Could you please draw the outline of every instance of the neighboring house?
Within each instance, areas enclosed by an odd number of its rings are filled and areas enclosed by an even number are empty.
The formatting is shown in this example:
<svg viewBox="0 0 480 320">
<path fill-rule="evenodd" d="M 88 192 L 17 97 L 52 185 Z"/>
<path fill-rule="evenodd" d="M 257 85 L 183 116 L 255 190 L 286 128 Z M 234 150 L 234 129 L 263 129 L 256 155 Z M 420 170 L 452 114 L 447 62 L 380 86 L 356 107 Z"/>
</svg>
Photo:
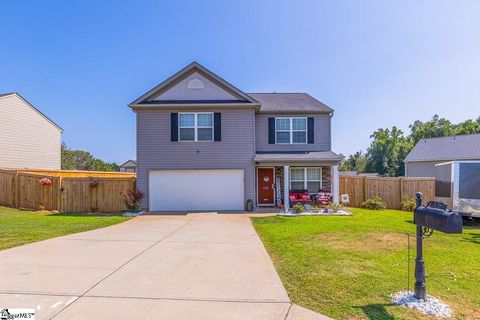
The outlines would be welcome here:
<svg viewBox="0 0 480 320">
<path fill-rule="evenodd" d="M 435 165 L 444 162 L 462 160 L 480 160 L 480 134 L 473 134 L 471 135 L 463 135 L 423 139 L 419 141 L 405 159 L 405 176 L 414 177 L 435 177 Z"/>
<path fill-rule="evenodd" d="M 0 168 L 21 168 L 44 169 L 61 169 L 61 134 L 63 130 L 55 123 L 32 105 L 17 93 L 0 94 Z"/>
<path fill-rule="evenodd" d="M 363 173 L 356 171 L 341 171 L 339 172 L 340 176 L 357 176 L 374 177 L 381 177 L 381 175 L 377 173 Z"/>
<path fill-rule="evenodd" d="M 136 173 L 136 161 L 134 160 L 128 160 L 119 167 L 120 172 Z"/>
<path fill-rule="evenodd" d="M 195 61 L 130 104 L 137 118 L 137 188 L 145 194 L 141 207 L 150 211 L 219 210 L 244 210 L 249 199 L 256 206 L 278 206 L 283 199 L 285 207 L 289 207 L 289 190 L 307 190 L 313 193 L 323 190 L 332 191 L 334 200 L 338 202 L 338 165 L 341 159 L 331 149 L 331 125 L 332 109 L 305 93 L 244 93 L 202 66 Z"/>
</svg>

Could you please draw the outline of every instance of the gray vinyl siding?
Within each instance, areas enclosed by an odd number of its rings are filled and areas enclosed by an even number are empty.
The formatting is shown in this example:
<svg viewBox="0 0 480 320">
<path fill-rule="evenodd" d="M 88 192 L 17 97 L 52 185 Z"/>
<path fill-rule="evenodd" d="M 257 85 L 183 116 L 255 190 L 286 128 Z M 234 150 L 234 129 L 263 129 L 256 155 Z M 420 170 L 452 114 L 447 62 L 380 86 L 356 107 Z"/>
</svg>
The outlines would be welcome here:
<svg viewBox="0 0 480 320">
<path fill-rule="evenodd" d="M 238 98 L 221 88 L 205 77 L 198 72 L 194 72 L 194 73 L 188 76 L 184 79 L 174 86 L 163 92 L 158 95 L 154 96 L 151 100 L 238 100 Z M 194 90 L 188 89 L 188 84 L 192 79 L 196 79 L 201 80 L 205 88 L 201 90 Z"/>
<path fill-rule="evenodd" d="M 256 130 L 255 134 L 256 138 L 256 151 L 265 152 L 290 151 L 331 151 L 331 138 L 330 133 L 331 117 L 327 114 L 316 114 L 312 115 L 300 114 L 288 114 L 260 113 L 256 115 Z M 268 144 L 268 118 L 273 118 L 276 117 L 314 117 L 314 144 Z"/>
<path fill-rule="evenodd" d="M 203 109 L 189 110 L 193 112 L 207 111 L 212 112 L 222 112 L 222 142 L 171 142 L 170 114 L 179 110 L 137 110 L 137 188 L 145 194 L 142 204 L 142 208 L 148 208 L 148 179 L 149 171 L 167 169 L 243 169 L 245 174 L 244 180 L 245 192 L 245 200 L 250 199 L 255 200 L 255 169 L 253 161 L 255 150 L 255 123 L 255 111 L 251 109 L 223 109 L 211 107 Z M 190 112 L 184 109 L 180 112 Z"/>
<path fill-rule="evenodd" d="M 442 163 L 448 161 L 427 161 L 423 162 L 409 162 L 405 164 L 406 166 L 406 175 L 409 177 L 435 177 L 436 173 L 435 166 L 435 164 Z"/>
<path fill-rule="evenodd" d="M 405 163 L 406 171 L 406 176 L 411 177 L 436 177 L 436 169 L 435 165 L 438 164 L 453 161 L 460 161 L 466 159 L 446 159 L 448 160 L 430 161 L 425 161 L 407 162 Z M 480 161 L 480 159 L 467 159 L 470 160 L 476 160 Z"/>
<path fill-rule="evenodd" d="M 60 169 L 61 163 L 61 130 L 54 125 L 37 111 L 32 108 L 16 95 L 10 95 L 0 98 L 0 168 L 23 168 L 46 169 Z"/>
</svg>

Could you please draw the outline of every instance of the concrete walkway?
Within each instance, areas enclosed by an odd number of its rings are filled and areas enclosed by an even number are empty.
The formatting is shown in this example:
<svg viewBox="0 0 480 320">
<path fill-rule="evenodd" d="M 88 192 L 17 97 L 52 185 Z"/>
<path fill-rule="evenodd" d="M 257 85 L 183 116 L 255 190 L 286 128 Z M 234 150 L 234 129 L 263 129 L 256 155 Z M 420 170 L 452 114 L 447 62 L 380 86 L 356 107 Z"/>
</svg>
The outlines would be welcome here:
<svg viewBox="0 0 480 320">
<path fill-rule="evenodd" d="M 37 319 L 205 319 L 262 319 L 271 320 L 329 319 L 297 306 L 292 305 L 264 247 L 253 228 L 248 217 L 243 215 L 190 214 L 185 216 L 148 216 L 138 217 L 124 223 L 106 228 L 43 241 L 8 250 L 0 251 L 0 308 L 36 308 Z"/>
</svg>

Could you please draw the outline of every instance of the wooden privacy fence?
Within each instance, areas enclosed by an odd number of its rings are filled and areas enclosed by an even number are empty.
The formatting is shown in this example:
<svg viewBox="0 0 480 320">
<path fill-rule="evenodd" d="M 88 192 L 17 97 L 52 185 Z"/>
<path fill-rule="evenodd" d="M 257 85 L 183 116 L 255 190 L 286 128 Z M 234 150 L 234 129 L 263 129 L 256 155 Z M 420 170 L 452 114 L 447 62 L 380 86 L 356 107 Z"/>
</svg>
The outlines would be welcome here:
<svg viewBox="0 0 480 320">
<path fill-rule="evenodd" d="M 0 169 L 0 205 L 11 207 L 36 210 L 43 207 L 47 210 L 57 210 L 63 212 L 117 212 L 125 210 L 124 198 L 129 190 L 135 190 L 135 174 L 107 172 L 66 171 L 34 170 L 29 171 L 5 170 Z M 53 183 L 47 185 L 41 185 L 39 180 L 46 177 Z M 99 183 L 95 186 L 91 186 L 93 179 Z"/>
<path fill-rule="evenodd" d="M 418 178 L 410 177 L 397 177 L 393 178 L 387 177 L 344 176 L 340 176 L 340 194 L 349 194 L 349 206 L 355 207 L 359 207 L 362 202 L 373 197 L 378 196 L 386 202 L 388 208 L 396 209 L 400 209 L 401 200 L 403 196 L 407 196 L 412 199 L 415 199 L 416 192 L 423 192 L 424 201 L 435 200 L 435 178 L 425 177 Z"/>
</svg>

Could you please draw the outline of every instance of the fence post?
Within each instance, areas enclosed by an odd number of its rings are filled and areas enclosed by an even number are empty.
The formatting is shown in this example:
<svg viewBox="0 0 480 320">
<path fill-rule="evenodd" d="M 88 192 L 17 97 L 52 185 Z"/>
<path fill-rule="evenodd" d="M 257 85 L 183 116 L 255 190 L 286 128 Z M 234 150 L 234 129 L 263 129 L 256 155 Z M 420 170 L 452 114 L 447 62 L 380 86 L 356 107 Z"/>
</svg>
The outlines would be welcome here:
<svg viewBox="0 0 480 320">
<path fill-rule="evenodd" d="M 60 212 L 62 212 L 62 186 L 63 180 L 62 182 L 62 178 L 60 175 L 59 180 L 59 184 L 57 192 L 58 194 L 57 205 L 59 213 Z"/>
<path fill-rule="evenodd" d="M 403 193 L 404 193 L 403 190 L 403 177 L 401 177 L 399 178 L 400 184 L 400 202 L 402 201 Z"/>
<path fill-rule="evenodd" d="M 20 190 L 19 185 L 19 173 L 20 172 L 16 171 L 15 180 L 14 197 L 15 195 L 14 202 L 14 206 L 15 208 L 19 208 L 19 194 Z"/>
<path fill-rule="evenodd" d="M 364 195 L 363 200 L 362 202 L 366 201 L 368 198 L 368 194 L 367 196 L 368 191 L 367 178 L 365 175 L 363 178 L 363 187 L 364 191 L 363 193 Z"/>
<path fill-rule="evenodd" d="M 12 178 L 12 186 L 11 190 L 12 200 L 12 205 L 15 209 L 16 205 L 16 187 L 17 183 L 16 178 L 16 173 Z"/>
</svg>

